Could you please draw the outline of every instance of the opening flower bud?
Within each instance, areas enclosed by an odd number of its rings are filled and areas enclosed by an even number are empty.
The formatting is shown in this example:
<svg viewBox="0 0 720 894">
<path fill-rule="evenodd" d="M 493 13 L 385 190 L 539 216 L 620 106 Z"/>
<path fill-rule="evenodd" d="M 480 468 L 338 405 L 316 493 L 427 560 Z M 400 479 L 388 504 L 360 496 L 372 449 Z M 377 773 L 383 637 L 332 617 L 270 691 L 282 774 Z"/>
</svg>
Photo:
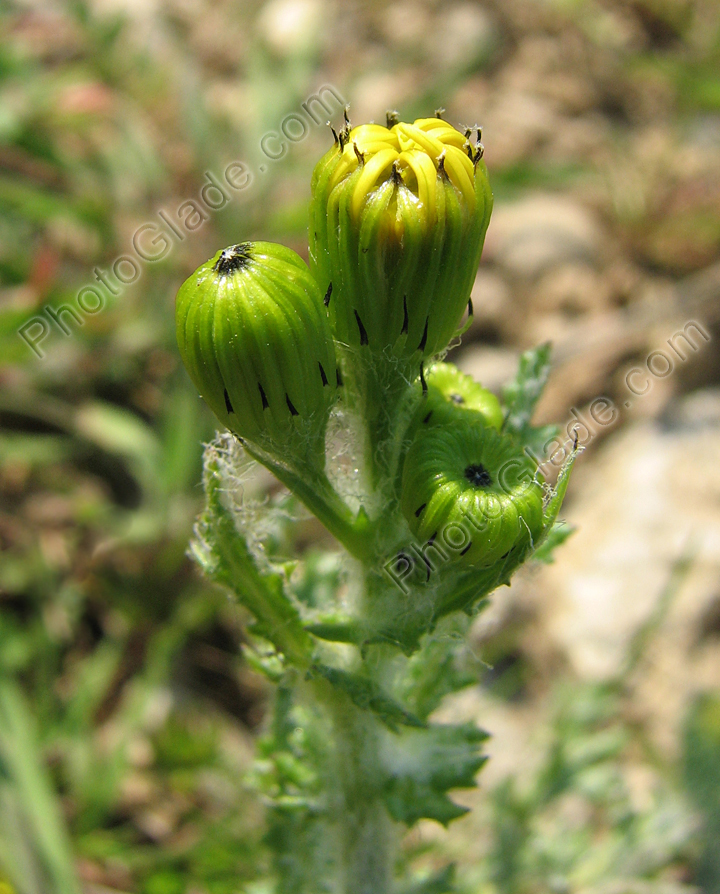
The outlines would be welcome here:
<svg viewBox="0 0 720 894">
<path fill-rule="evenodd" d="M 504 560 L 512 549 L 526 549 L 539 539 L 543 530 L 543 487 L 536 478 L 534 465 L 518 448 L 514 441 L 492 428 L 463 424 L 453 428 L 435 428 L 418 433 L 405 458 L 402 486 L 402 511 L 412 531 L 421 543 L 433 542 L 458 560 L 469 565 L 486 568 Z"/>
<path fill-rule="evenodd" d="M 445 347 L 457 328 L 469 299 L 492 207 L 492 198 L 481 146 L 440 118 L 430 118 L 385 126 L 370 124 L 342 131 L 332 149 L 320 160 L 313 173 L 310 218 L 310 266 L 322 290 L 326 291 L 331 323 L 337 340 L 353 345 L 366 345 L 377 353 L 390 349 L 396 357 L 430 357 Z"/>
<path fill-rule="evenodd" d="M 471 377 L 462 373 L 453 364 L 440 362 L 432 365 L 425 375 L 427 387 L 427 395 L 418 409 L 416 427 L 451 426 L 463 421 L 473 424 L 490 426 L 499 431 L 503 423 L 503 414 L 498 398 Z"/>
<path fill-rule="evenodd" d="M 319 288 L 302 259 L 290 249 L 270 242 L 241 243 L 219 252 L 190 276 L 179 290 L 176 302 L 176 332 L 182 359 L 199 392 L 222 423 L 238 435 L 271 451 L 288 450 L 322 456 L 325 427 L 336 390 L 336 366 L 334 344 Z"/>
</svg>

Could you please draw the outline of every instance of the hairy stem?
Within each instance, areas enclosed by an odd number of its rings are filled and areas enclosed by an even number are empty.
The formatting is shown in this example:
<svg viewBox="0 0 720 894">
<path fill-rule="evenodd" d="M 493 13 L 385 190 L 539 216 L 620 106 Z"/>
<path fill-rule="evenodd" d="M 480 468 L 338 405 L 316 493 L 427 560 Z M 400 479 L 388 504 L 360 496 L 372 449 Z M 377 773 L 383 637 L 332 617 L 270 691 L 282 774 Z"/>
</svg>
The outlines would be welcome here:
<svg viewBox="0 0 720 894">
<path fill-rule="evenodd" d="M 362 513 L 356 516 L 333 488 L 325 473 L 308 462 L 302 468 L 294 469 L 275 460 L 263 451 L 245 444 L 246 452 L 261 463 L 273 473 L 278 480 L 291 490 L 336 538 L 355 558 L 367 560 L 371 554 L 371 534 L 367 522 L 367 517 Z"/>
<path fill-rule="evenodd" d="M 396 843 L 392 822 L 386 810 L 377 784 L 379 760 L 377 720 L 368 712 L 359 710 L 346 696 L 335 691 L 326 691 L 325 700 L 332 718 L 338 789 L 335 800 L 335 813 L 340 873 L 339 890 L 343 894 L 390 894 L 391 890 Z"/>
</svg>

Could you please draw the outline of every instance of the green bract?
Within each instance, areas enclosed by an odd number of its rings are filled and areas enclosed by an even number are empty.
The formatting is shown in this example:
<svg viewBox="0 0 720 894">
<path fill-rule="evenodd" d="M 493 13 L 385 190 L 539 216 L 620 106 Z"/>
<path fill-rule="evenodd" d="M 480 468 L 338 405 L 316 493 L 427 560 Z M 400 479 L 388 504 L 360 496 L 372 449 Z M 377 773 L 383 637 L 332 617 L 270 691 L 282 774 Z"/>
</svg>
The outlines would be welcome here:
<svg viewBox="0 0 720 894">
<path fill-rule="evenodd" d="M 463 421 L 483 424 L 500 430 L 503 423 L 503 414 L 498 398 L 471 377 L 460 372 L 452 363 L 436 363 L 426 372 L 427 395 L 420 406 L 418 413 L 418 424 L 433 428 L 439 426 L 453 426 Z"/>
<path fill-rule="evenodd" d="M 491 428 L 464 424 L 450 428 L 434 428 L 418 433 L 405 458 L 402 486 L 402 511 L 412 531 L 422 544 L 431 541 L 464 563 L 479 567 L 490 567 L 516 547 L 526 548 L 540 538 L 543 528 L 543 488 L 534 476 L 535 466 L 518 448 L 514 441 Z"/>
<path fill-rule="evenodd" d="M 334 333 L 339 342 L 351 345 L 368 345 L 373 352 L 390 352 L 398 358 L 430 357 L 445 347 L 456 330 L 469 299 L 492 207 L 492 196 L 480 147 L 470 145 L 469 138 L 438 117 L 384 127 L 372 123 L 341 132 L 335 145 L 317 165 L 313 174 L 309 240 L 311 269 L 326 297 Z"/>
<path fill-rule="evenodd" d="M 176 298 L 177 341 L 185 365 L 199 392 L 220 420 L 234 433 L 266 449 L 322 454 L 324 431 L 336 388 L 336 367 L 334 345 L 319 289 L 301 258 L 289 248 L 269 242 L 241 243 L 219 252 L 186 280 Z"/>
</svg>

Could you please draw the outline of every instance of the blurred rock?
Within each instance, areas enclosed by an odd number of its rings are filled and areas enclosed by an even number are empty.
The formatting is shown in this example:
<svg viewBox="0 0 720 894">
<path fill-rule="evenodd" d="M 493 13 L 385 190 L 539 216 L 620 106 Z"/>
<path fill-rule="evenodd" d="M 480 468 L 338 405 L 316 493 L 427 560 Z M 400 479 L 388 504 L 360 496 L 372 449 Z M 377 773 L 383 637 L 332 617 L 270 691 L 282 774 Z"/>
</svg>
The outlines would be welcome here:
<svg viewBox="0 0 720 894">
<path fill-rule="evenodd" d="M 391 45 L 410 48 L 419 43 L 424 44 L 429 34 L 433 34 L 433 27 L 429 10 L 414 0 L 400 0 L 400 2 L 392 3 L 384 10 L 381 25 L 384 36 Z"/>
<path fill-rule="evenodd" d="M 511 304 L 511 297 L 509 287 L 503 278 L 497 272 L 481 267 L 476 277 L 471 294 L 474 314 L 473 321 L 466 337 L 469 340 L 480 338 L 488 338 L 492 339 L 506 332 L 510 322 L 510 318 L 515 312 Z"/>
<path fill-rule="evenodd" d="M 514 203 L 496 206 L 488 232 L 484 253 L 485 259 L 494 261 L 516 276 L 529 279 L 540 275 L 554 265 L 575 262 L 590 262 L 599 260 L 603 247 L 603 236 L 599 226 L 590 212 L 573 198 L 559 195 L 537 193 Z"/>
<path fill-rule="evenodd" d="M 360 76 L 354 86 L 351 110 L 351 118 L 353 122 L 368 122 L 373 121 L 385 125 L 385 111 L 401 107 L 412 96 L 421 77 L 418 71 L 408 68 L 400 72 L 387 72 L 380 70 L 371 70 Z"/>
<path fill-rule="evenodd" d="M 478 121 L 483 127 L 483 139 L 486 146 L 486 157 L 492 173 L 493 168 L 509 167 L 527 158 L 537 146 L 551 137 L 558 127 L 558 119 L 551 102 L 529 91 L 511 89 L 499 92 L 496 99 L 478 113 Z"/>
<path fill-rule="evenodd" d="M 290 56 L 306 52 L 313 48 L 316 44 L 326 10 L 321 0 L 271 0 L 263 6 L 257 20 L 258 31 L 269 47 L 280 56 Z"/>
<path fill-rule="evenodd" d="M 550 271 L 541 279 L 533 293 L 533 304 L 535 308 L 547 312 L 559 311 L 569 317 L 574 317 L 602 310 L 611 303 L 611 284 L 606 276 L 602 275 L 588 263 L 574 262 L 562 265 Z"/>
<path fill-rule="evenodd" d="M 499 393 L 503 385 L 517 373 L 519 353 L 509 349 L 493 347 L 479 347 L 471 345 L 466 349 L 448 357 L 450 361 L 454 363 L 465 373 L 472 376 L 476 381 L 495 393 Z"/>
<path fill-rule="evenodd" d="M 473 2 L 461 2 L 443 5 L 438 19 L 436 28 L 432 33 L 428 48 L 431 52 L 434 63 L 440 68 L 457 68 L 468 69 L 488 55 L 496 37 L 496 29 L 490 13 L 483 7 Z"/>
<path fill-rule="evenodd" d="M 720 675 L 720 626 L 709 622 L 720 602 L 720 389 L 694 394 L 678 403 L 662 422 L 643 421 L 623 431 L 599 450 L 591 467 L 581 465 L 571 486 L 566 518 L 578 530 L 562 549 L 555 562 L 538 577 L 540 622 L 578 675 L 591 680 L 608 680 L 626 671 L 636 637 L 658 612 L 657 630 L 648 636 L 648 646 L 635 670 L 636 707 L 650 727 L 657 745 L 672 753 L 688 699 L 699 690 L 717 685 Z M 677 570 L 684 560 L 689 566 L 682 573 Z"/>
</svg>

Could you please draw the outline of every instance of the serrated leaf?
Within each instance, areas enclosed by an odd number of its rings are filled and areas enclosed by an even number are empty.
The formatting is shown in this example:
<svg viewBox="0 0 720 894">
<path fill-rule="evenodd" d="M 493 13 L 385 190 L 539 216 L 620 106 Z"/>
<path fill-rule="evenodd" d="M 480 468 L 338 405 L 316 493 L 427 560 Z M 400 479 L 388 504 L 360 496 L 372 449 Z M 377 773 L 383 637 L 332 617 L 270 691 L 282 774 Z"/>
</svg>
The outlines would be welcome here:
<svg viewBox="0 0 720 894">
<path fill-rule="evenodd" d="M 270 642 L 289 660 L 301 666 L 306 666 L 312 651 L 312 639 L 303 628 L 299 612 L 286 594 L 281 576 L 273 571 L 259 568 L 244 539 L 236 527 L 232 514 L 224 504 L 221 475 L 211 452 L 206 464 L 205 486 L 207 498 L 207 506 L 196 528 L 196 538 L 191 547 L 192 554 L 210 578 L 232 590 L 240 602 L 251 612 L 256 622 L 255 631 Z"/>
<path fill-rule="evenodd" d="M 335 687 L 345 692 L 354 704 L 361 709 L 372 711 L 391 730 L 396 731 L 399 725 L 422 728 L 423 722 L 404 708 L 382 690 L 378 684 L 370 678 L 341 669 L 320 664 L 314 664 L 310 672 L 321 676 Z"/>
<path fill-rule="evenodd" d="M 470 788 L 475 786 L 475 776 L 487 759 L 480 751 L 480 746 L 488 737 L 485 732 L 471 724 L 459 725 L 433 725 L 421 730 L 405 730 L 397 735 L 386 735 L 381 752 L 381 764 L 385 777 L 384 798 L 387 809 L 394 819 L 411 825 L 423 818 L 433 819 L 444 825 L 467 812 L 467 808 L 455 804 L 446 793 L 455 788 Z"/>
<path fill-rule="evenodd" d="M 536 405 L 546 384 L 550 369 L 551 345 L 547 343 L 527 351 L 521 354 L 517 376 L 503 388 L 503 397 L 506 408 L 506 414 L 503 430 L 517 434 L 522 438 L 530 426 L 531 419 Z"/>
<path fill-rule="evenodd" d="M 554 489 L 550 498 L 544 508 L 543 515 L 544 526 L 547 537 L 556 521 L 566 493 L 572 468 L 577 457 L 584 448 L 580 447 L 575 449 L 565 461 L 562 467 Z"/>
<path fill-rule="evenodd" d="M 444 697 L 476 682 L 477 678 L 468 665 L 458 661 L 458 652 L 465 647 L 465 636 L 470 622 L 462 615 L 452 619 L 452 623 L 443 625 L 442 632 L 437 631 L 433 636 L 425 638 L 421 649 L 412 656 L 408 663 L 401 690 L 404 702 L 409 705 L 420 718 L 424 720 L 439 706 Z"/>
</svg>

